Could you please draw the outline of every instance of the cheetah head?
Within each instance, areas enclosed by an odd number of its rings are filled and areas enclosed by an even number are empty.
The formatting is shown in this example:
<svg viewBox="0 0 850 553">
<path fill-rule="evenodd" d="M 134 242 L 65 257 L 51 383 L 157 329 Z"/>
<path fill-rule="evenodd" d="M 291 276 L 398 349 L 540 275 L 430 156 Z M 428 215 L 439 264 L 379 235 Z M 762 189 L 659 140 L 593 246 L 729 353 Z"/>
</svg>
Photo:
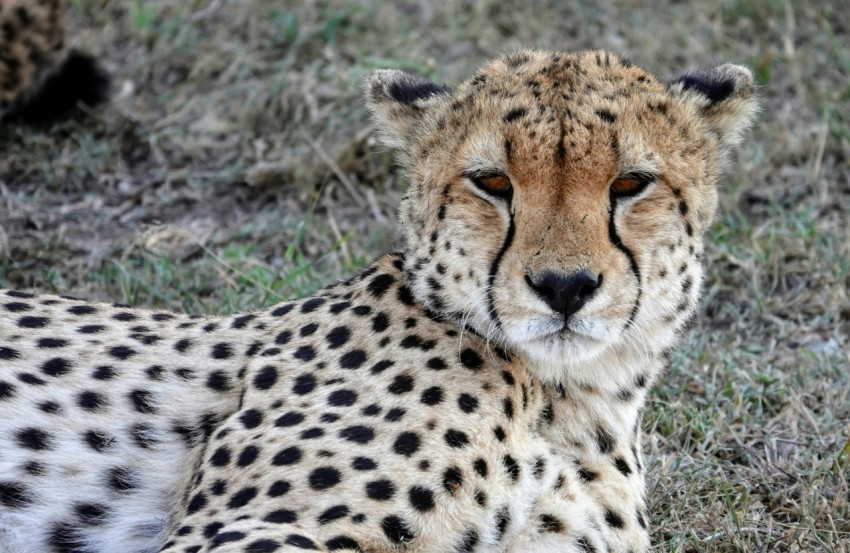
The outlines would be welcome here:
<svg viewBox="0 0 850 553">
<path fill-rule="evenodd" d="M 410 187 L 399 209 L 405 237 L 405 275 L 414 294 L 426 307 L 523 356 L 544 381 L 629 379 L 616 360 L 659 352 L 670 347 L 697 304 L 702 275 L 703 238 L 716 212 L 716 183 L 725 158 L 757 112 L 752 72 L 742 66 L 722 65 L 666 83 L 605 51 L 570 54 L 522 50 L 492 61 L 454 90 L 397 70 L 375 71 L 365 82 L 367 104 L 384 143 L 398 150 Z"/>
</svg>

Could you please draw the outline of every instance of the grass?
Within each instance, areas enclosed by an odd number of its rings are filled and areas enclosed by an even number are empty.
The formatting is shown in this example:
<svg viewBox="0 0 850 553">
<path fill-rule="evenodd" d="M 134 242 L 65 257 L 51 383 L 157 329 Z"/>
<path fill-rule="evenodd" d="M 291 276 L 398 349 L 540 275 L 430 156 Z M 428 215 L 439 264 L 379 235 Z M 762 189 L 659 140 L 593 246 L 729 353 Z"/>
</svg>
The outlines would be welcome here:
<svg viewBox="0 0 850 553">
<path fill-rule="evenodd" d="M 405 186 L 394 171 L 390 154 L 375 148 L 359 98 L 359 78 L 376 67 L 399 67 L 454 84 L 491 56 L 522 45 L 572 50 L 593 47 L 613 48 L 665 78 L 725 60 L 750 64 L 760 79 L 765 108 L 751 139 L 742 147 L 724 187 L 708 259 L 709 272 L 702 309 L 652 397 L 645 422 L 654 543 L 664 552 L 850 552 L 850 84 L 850 10 L 828 1 L 726 0 L 713 4 L 644 2 L 634 0 L 538 1 L 528 6 L 492 0 L 436 3 L 131 0 L 75 0 L 71 2 L 74 43 L 100 55 L 116 78 L 113 104 L 93 117 L 40 129 L 4 127 L 0 135 L 0 286 L 46 291 L 203 313 L 230 313 L 305 294 L 352 273 L 397 241 L 394 212 Z"/>
</svg>

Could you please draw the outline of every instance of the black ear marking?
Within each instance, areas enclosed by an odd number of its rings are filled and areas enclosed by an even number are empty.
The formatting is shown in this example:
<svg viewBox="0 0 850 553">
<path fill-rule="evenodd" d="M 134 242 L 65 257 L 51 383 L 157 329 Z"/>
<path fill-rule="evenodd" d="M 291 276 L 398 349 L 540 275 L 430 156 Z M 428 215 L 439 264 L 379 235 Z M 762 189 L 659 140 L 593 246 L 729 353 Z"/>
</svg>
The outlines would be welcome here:
<svg viewBox="0 0 850 553">
<path fill-rule="evenodd" d="M 411 104 L 418 100 L 441 94 L 446 94 L 450 92 L 450 88 L 445 85 L 439 85 L 423 77 L 409 75 L 405 75 L 405 78 L 397 80 L 391 83 L 387 91 L 392 99 L 403 104 Z"/>
<path fill-rule="evenodd" d="M 735 90 L 735 81 L 730 78 L 723 79 L 721 76 L 710 70 L 691 74 L 686 74 L 675 81 L 670 85 L 680 84 L 683 91 L 694 90 L 700 93 L 714 103 L 722 102 L 731 96 Z"/>
</svg>

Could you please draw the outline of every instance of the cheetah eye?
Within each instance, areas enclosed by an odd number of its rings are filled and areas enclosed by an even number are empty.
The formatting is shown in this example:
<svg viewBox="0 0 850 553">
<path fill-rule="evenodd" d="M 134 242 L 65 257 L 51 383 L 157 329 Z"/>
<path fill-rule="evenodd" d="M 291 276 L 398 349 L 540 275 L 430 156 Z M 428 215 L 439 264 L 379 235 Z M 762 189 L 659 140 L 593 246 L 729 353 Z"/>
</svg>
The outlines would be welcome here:
<svg viewBox="0 0 850 553">
<path fill-rule="evenodd" d="M 638 173 L 633 173 L 625 175 L 614 180 L 610 186 L 610 191 L 613 196 L 618 197 L 628 197 L 635 196 L 643 192 L 648 185 L 656 179 L 653 175 Z"/>
<path fill-rule="evenodd" d="M 487 173 L 483 174 L 466 175 L 478 188 L 489 194 L 500 197 L 508 196 L 511 192 L 512 186 L 510 179 L 503 174 L 497 173 Z"/>
</svg>

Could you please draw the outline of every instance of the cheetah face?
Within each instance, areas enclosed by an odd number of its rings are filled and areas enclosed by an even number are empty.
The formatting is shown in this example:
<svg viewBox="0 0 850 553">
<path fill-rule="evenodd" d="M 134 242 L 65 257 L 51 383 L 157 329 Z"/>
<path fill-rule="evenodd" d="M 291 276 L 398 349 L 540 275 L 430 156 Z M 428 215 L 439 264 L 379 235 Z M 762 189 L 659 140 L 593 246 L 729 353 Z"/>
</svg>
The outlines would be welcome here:
<svg viewBox="0 0 850 553">
<path fill-rule="evenodd" d="M 429 308 L 524 356 L 544 380 L 620 378 L 615 360 L 654 353 L 669 347 L 694 309 L 702 278 L 703 235 L 715 214 L 717 174 L 729 148 L 736 143 L 756 110 L 752 73 L 740 66 L 724 65 L 664 84 L 640 69 L 601 51 L 571 55 L 525 50 L 494 60 L 454 91 L 399 71 L 377 71 L 366 83 L 367 101 L 385 143 L 398 149 L 411 185 L 399 211 L 406 238 L 405 272 L 414 295 Z"/>
</svg>

